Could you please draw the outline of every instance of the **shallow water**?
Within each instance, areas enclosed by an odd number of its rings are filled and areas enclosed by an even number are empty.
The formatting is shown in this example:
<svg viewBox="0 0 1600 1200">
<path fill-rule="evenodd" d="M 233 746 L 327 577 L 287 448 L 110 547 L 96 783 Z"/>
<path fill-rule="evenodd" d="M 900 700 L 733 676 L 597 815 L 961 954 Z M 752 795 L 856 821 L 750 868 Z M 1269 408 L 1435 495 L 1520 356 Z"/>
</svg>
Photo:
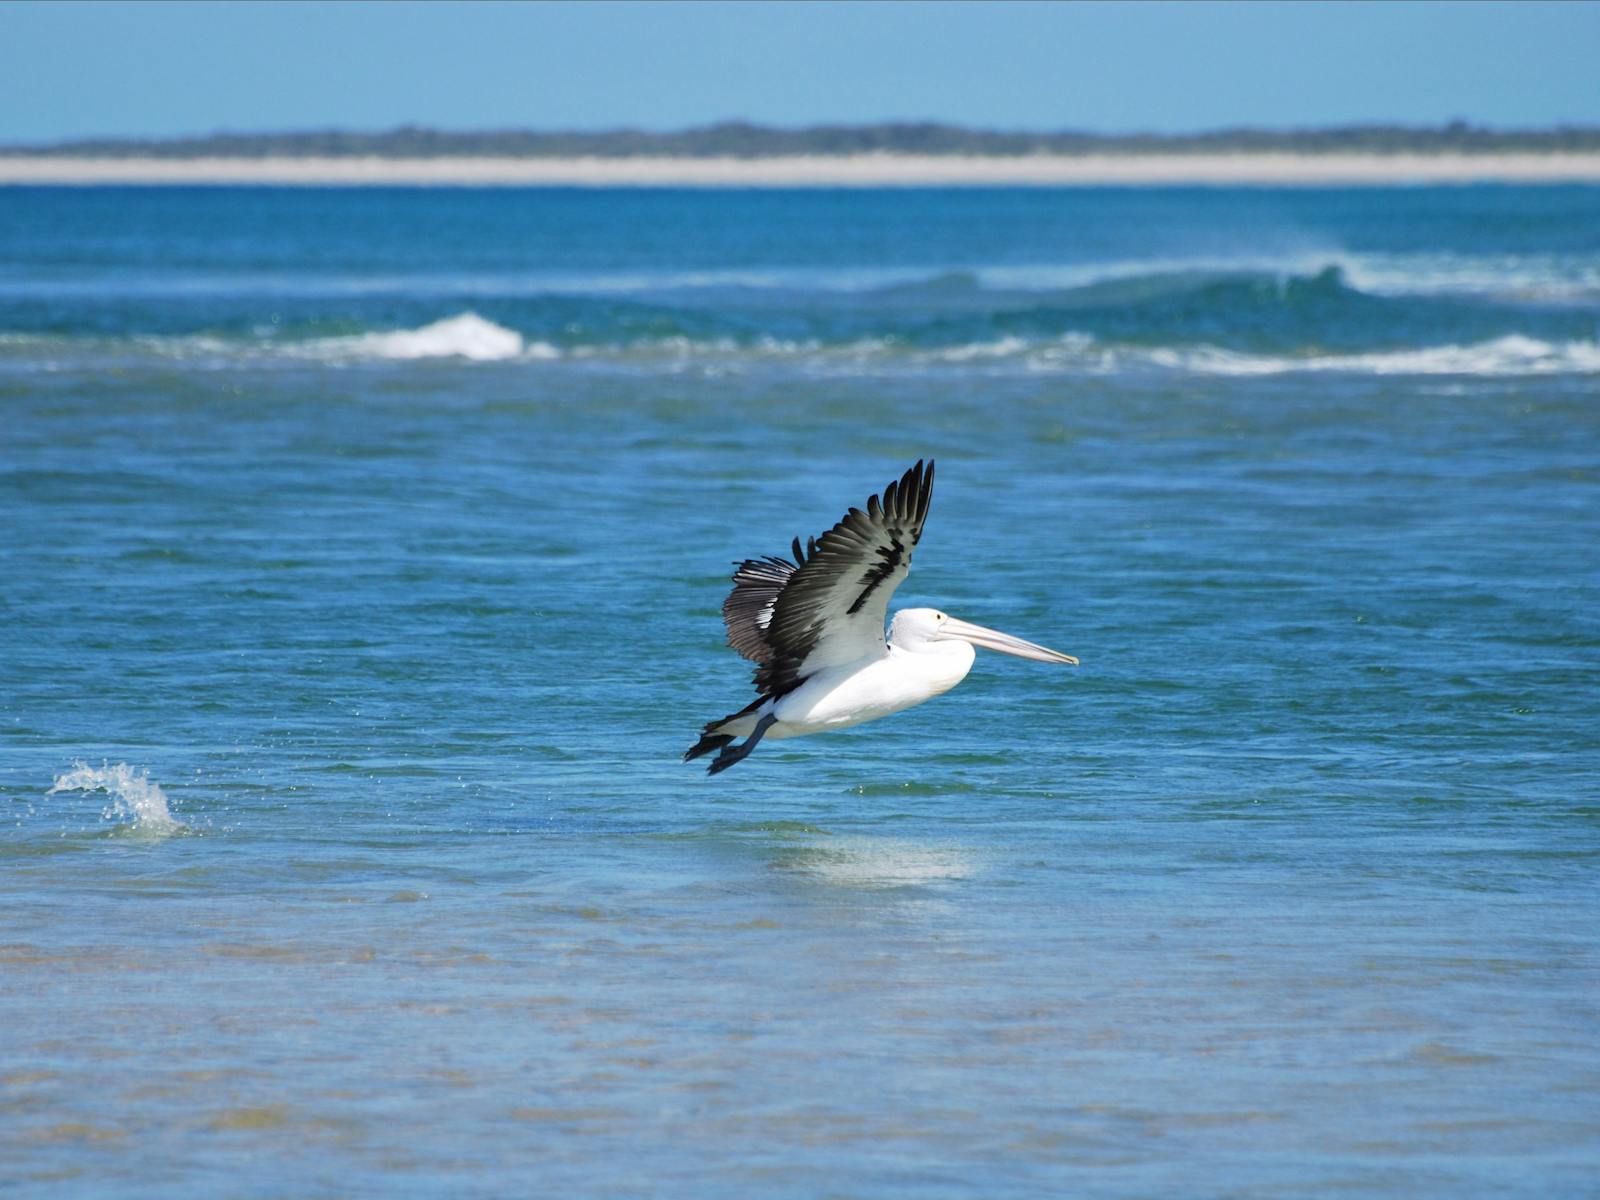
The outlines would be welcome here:
<svg viewBox="0 0 1600 1200">
<path fill-rule="evenodd" d="M 1599 193 L 1589 188 L 1360 191 L 776 193 L 0 190 L 0 1047 L 0 1180 L 24 1195 L 651 1195 L 719 1196 L 1580 1195 L 1600 1172 L 1600 694 Z M 716 780 L 676 761 L 703 721 L 745 703 L 747 678 L 717 620 L 730 560 L 818 532 L 924 454 L 940 460 L 932 518 L 899 604 L 929 603 L 1081 656 L 1076 671 L 986 655 L 959 690 L 891 720 L 829 737 L 771 744 Z"/>
</svg>

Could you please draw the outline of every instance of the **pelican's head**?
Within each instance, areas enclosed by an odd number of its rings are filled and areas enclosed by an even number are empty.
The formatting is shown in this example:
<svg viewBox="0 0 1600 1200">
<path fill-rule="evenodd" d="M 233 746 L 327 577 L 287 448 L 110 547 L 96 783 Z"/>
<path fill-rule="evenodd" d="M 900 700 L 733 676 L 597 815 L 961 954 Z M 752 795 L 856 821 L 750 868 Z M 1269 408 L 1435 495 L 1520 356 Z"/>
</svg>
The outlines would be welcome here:
<svg viewBox="0 0 1600 1200">
<path fill-rule="evenodd" d="M 953 640 L 966 642 L 974 646 L 998 651 L 1030 660 L 1077 665 L 1078 659 L 1009 635 L 951 617 L 939 610 L 928 608 L 914 608 L 898 611 L 891 626 L 890 641 L 895 645 L 912 651 L 926 644 Z"/>
</svg>

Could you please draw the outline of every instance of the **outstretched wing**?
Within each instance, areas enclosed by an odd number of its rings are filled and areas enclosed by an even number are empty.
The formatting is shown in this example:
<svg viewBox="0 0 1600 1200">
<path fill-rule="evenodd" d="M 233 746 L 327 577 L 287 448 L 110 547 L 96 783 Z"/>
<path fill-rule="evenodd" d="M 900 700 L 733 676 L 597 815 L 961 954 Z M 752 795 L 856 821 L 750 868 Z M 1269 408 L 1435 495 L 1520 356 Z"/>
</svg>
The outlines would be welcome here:
<svg viewBox="0 0 1600 1200">
<path fill-rule="evenodd" d="M 745 658 L 758 663 L 770 662 L 775 652 L 766 639 L 774 607 L 781 592 L 798 569 L 795 563 L 778 556 L 768 556 L 762 559 L 747 560 L 739 564 L 733 576 L 735 587 L 725 600 L 722 611 L 728 634 L 728 644 Z M 804 559 L 798 538 L 794 540 L 795 557 Z"/>
<path fill-rule="evenodd" d="M 822 537 L 792 544 L 795 561 L 774 557 L 743 562 L 734 575 L 735 587 L 723 606 L 729 643 L 744 656 L 758 663 L 754 684 L 765 695 L 782 696 L 818 670 L 863 659 L 883 648 L 888 599 L 906 576 L 929 509 L 935 464 L 920 462 L 868 501 L 866 511 L 854 508 Z"/>
</svg>

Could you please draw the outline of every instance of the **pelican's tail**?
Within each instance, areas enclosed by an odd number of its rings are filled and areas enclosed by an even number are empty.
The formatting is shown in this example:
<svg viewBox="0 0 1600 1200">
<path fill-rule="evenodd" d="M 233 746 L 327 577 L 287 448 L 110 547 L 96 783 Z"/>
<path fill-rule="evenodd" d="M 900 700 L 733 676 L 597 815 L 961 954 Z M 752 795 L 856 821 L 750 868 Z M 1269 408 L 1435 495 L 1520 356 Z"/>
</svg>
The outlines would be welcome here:
<svg viewBox="0 0 1600 1200">
<path fill-rule="evenodd" d="M 751 715 L 768 699 L 763 695 L 744 709 L 708 723 L 704 727 L 699 741 L 684 754 L 683 761 L 687 762 L 713 751 L 720 751 L 735 741 L 739 734 L 720 732 L 725 727 L 741 718 Z"/>
</svg>

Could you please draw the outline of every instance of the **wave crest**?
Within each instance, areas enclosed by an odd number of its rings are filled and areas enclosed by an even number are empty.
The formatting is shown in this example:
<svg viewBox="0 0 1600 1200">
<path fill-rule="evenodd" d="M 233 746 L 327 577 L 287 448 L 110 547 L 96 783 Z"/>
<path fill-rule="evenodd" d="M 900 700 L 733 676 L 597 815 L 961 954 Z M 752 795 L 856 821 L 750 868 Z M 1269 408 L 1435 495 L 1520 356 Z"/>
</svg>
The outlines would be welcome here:
<svg viewBox="0 0 1600 1200">
<path fill-rule="evenodd" d="M 518 358 L 525 352 L 522 334 L 485 319 L 469 311 L 411 330 L 369 333 L 348 337 L 322 339 L 306 344 L 306 351 L 316 356 L 411 360 L 434 358 L 458 358 L 474 361 L 498 361 Z"/>
<path fill-rule="evenodd" d="M 1152 340 L 1144 329 L 1095 321 L 1095 313 L 1063 307 L 1050 310 L 1048 320 L 973 322 L 973 329 L 941 327 L 914 337 L 903 332 L 851 331 L 845 336 L 796 336 L 673 332 L 624 335 L 610 329 L 557 347 L 465 312 L 413 329 L 306 340 L 149 335 L 118 339 L 0 332 L 0 365 L 13 369 L 46 371 L 175 362 L 204 369 L 320 363 L 340 366 L 430 359 L 472 363 L 567 364 L 598 369 L 730 372 L 770 369 L 849 375 L 878 372 L 1036 373 L 1071 376 L 1159 370 L 1234 376 L 1318 372 L 1392 375 L 1505 377 L 1600 374 L 1600 341 L 1525 330 L 1470 338 L 1476 330 L 1440 328 L 1437 338 L 1417 344 L 1331 347 L 1301 338 L 1265 338 L 1252 345 L 1230 345 L 1212 320 L 1177 335 Z M 1335 273 L 1286 283 L 1284 302 L 1293 306 L 1295 293 L 1335 300 L 1348 290 Z M 1308 328 L 1315 329 L 1315 313 L 1304 316 Z M 1256 281 L 1241 290 L 1265 292 Z"/>
</svg>

